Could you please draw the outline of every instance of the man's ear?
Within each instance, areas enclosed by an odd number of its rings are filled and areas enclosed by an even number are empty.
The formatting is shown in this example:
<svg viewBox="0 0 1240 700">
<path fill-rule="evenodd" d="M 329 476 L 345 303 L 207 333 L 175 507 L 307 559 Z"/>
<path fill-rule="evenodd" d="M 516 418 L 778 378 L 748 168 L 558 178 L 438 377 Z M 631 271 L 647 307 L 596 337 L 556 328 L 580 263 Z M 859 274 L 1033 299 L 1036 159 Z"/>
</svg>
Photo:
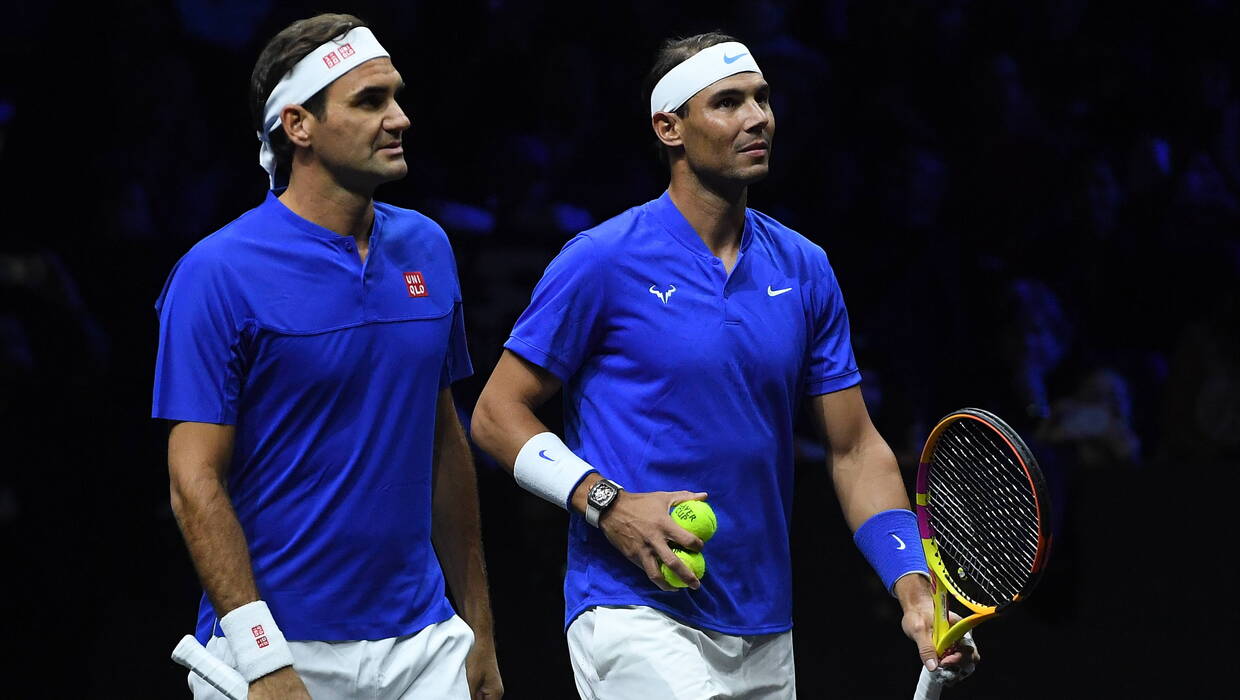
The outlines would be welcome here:
<svg viewBox="0 0 1240 700">
<path fill-rule="evenodd" d="M 307 109 L 299 105 L 286 105 L 281 112 L 281 118 L 282 126 L 288 139 L 293 145 L 305 148 L 310 146 L 314 127 L 317 123 L 316 119 Z"/>
<path fill-rule="evenodd" d="M 666 112 L 656 112 L 651 118 L 652 127 L 658 140 L 668 147 L 678 147 L 683 145 L 682 126 L 682 119 L 674 113 Z"/>
</svg>

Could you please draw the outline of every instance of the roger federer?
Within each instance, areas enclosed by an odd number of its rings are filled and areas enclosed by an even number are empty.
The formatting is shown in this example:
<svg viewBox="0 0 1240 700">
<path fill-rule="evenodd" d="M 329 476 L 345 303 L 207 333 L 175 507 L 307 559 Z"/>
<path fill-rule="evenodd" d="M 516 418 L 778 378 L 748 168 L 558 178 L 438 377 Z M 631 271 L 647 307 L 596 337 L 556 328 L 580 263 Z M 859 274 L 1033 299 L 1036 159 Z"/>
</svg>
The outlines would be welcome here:
<svg viewBox="0 0 1240 700">
<path fill-rule="evenodd" d="M 374 188 L 407 174 L 401 139 L 411 123 L 396 101 L 404 80 L 370 29 L 350 15 L 322 15 L 294 23 L 272 38 L 258 59 L 251 85 L 261 155 L 273 188 L 262 204 L 198 243 L 177 263 L 157 304 L 161 322 L 152 415 L 174 422 L 168 442 L 172 505 L 204 589 L 196 637 L 250 682 L 249 698 L 497 698 L 503 693 L 493 646 L 473 465 L 448 385 L 472 373 L 464 336 L 461 299 L 452 250 L 442 229 L 422 214 L 373 201 Z M 195 698 L 222 697 L 193 673 L 189 681 Z M 446 596 L 445 580 L 457 603 L 456 612 Z"/>
</svg>

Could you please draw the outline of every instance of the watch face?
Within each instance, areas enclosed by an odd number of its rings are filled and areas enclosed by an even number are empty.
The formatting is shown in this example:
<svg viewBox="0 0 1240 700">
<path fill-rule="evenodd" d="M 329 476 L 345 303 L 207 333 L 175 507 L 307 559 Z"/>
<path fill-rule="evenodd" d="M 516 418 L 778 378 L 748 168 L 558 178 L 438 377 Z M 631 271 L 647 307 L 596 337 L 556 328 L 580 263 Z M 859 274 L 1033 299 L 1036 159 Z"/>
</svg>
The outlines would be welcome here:
<svg viewBox="0 0 1240 700">
<path fill-rule="evenodd" d="M 609 504 L 616 496 L 617 492 L 611 484 L 605 481 L 598 481 L 591 489 L 589 496 L 589 500 L 598 507 L 603 507 Z"/>
</svg>

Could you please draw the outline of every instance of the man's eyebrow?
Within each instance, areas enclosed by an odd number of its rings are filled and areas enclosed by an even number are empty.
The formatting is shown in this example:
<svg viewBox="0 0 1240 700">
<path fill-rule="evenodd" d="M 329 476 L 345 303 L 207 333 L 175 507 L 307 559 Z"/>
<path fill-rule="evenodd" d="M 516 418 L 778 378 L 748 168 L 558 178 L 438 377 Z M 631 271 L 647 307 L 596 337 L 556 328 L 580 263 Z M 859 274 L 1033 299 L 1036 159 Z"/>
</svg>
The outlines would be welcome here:
<svg viewBox="0 0 1240 700">
<path fill-rule="evenodd" d="M 710 100 L 720 99 L 726 97 L 744 97 L 747 91 L 739 88 L 731 87 L 721 89 L 710 96 Z M 755 87 L 753 92 L 760 93 L 771 90 L 769 84 L 764 81 Z"/>
<path fill-rule="evenodd" d="M 389 89 L 387 86 L 375 85 L 370 85 L 359 89 L 352 95 L 352 99 L 360 99 L 374 94 L 385 95 Z M 399 95 L 405 89 L 406 85 L 402 80 L 396 86 L 393 93 Z"/>
</svg>

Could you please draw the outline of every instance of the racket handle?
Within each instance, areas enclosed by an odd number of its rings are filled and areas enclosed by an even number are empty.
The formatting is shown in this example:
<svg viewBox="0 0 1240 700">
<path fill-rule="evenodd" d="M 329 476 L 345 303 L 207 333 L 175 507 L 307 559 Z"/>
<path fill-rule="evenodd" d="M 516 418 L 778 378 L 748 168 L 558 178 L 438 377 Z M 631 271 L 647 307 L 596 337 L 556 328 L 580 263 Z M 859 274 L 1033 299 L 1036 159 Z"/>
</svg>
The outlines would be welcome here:
<svg viewBox="0 0 1240 700">
<path fill-rule="evenodd" d="M 206 650 L 192 635 L 186 635 L 173 650 L 171 658 L 199 676 L 206 682 L 231 700 L 246 700 L 248 696 L 248 684 L 242 675 Z"/>
<path fill-rule="evenodd" d="M 938 673 L 932 673 L 922 666 L 914 696 L 914 700 L 938 700 L 942 691 L 943 685 L 941 677 Z"/>
</svg>

